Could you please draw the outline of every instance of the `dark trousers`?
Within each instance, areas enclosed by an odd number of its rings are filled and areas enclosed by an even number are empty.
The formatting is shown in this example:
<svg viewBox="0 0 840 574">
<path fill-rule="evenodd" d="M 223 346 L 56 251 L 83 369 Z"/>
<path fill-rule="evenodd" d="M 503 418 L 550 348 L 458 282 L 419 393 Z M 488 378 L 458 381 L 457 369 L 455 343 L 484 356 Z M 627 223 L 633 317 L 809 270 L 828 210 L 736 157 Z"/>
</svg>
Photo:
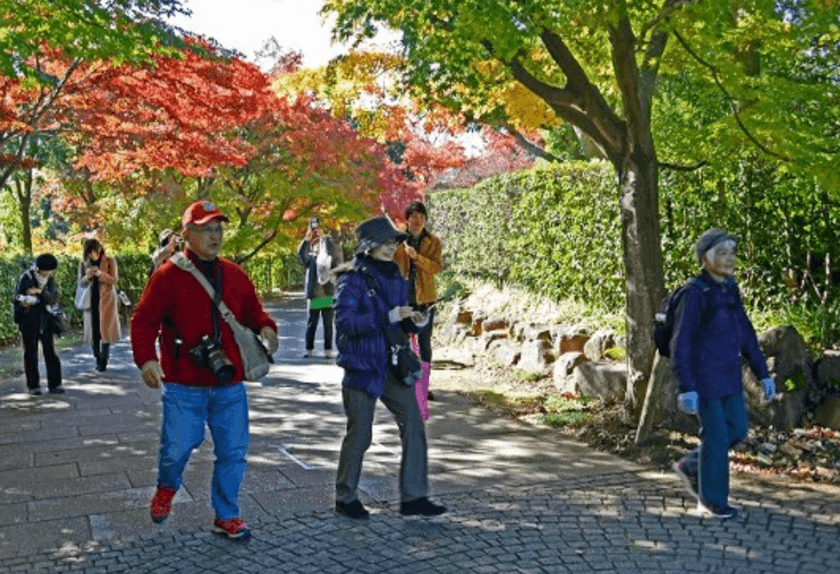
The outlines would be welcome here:
<svg viewBox="0 0 840 574">
<path fill-rule="evenodd" d="M 699 495 L 704 503 L 724 507 L 728 505 L 729 489 L 729 450 L 740 442 L 747 434 L 748 430 L 743 395 L 739 393 L 734 395 L 718 398 L 700 399 L 698 416 L 701 422 L 700 437 L 700 445 L 690 452 L 684 458 L 687 472 L 699 477 Z"/>
<path fill-rule="evenodd" d="M 398 426 L 402 445 L 399 484 L 402 503 L 428 496 L 428 474 L 427 445 L 424 425 L 415 396 L 414 388 L 405 385 L 388 376 L 385 385 L 385 393 L 380 399 L 393 415 Z M 377 397 L 369 395 L 363 391 L 343 386 L 342 393 L 345 414 L 347 418 L 346 433 L 341 446 L 336 483 L 336 501 L 350 503 L 358 498 L 358 489 L 364 456 L 372 441 L 372 427 Z"/>
<path fill-rule="evenodd" d="M 38 365 L 38 344 L 40 340 L 46 366 L 48 387 L 52 390 L 61 386 L 62 378 L 60 361 L 55 350 L 52 332 L 39 333 L 37 329 L 22 329 L 21 333 L 24 349 L 24 364 L 26 380 L 28 389 L 38 389 L 40 384 Z"/>
<path fill-rule="evenodd" d="M 429 321 L 416 335 L 417 342 L 419 348 L 421 361 L 426 362 L 431 362 L 432 358 L 432 350 L 431 343 L 435 314 L 435 308 L 432 308 L 429 315 Z M 424 306 L 417 307 L 422 310 Z"/>
<path fill-rule="evenodd" d="M 318 309 L 309 309 L 305 339 L 306 350 L 311 352 L 314 348 L 314 344 L 316 331 L 320 315 L 323 319 L 324 343 L 324 350 L 332 350 L 333 333 L 334 311 L 332 307 Z"/>
</svg>

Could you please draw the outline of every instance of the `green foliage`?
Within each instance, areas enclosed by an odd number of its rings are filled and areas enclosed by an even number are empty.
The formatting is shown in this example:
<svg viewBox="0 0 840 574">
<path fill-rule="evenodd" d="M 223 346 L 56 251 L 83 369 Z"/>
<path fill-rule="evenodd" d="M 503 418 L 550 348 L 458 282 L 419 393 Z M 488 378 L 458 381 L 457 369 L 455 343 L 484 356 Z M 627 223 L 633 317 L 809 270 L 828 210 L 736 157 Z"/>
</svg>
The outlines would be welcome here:
<svg viewBox="0 0 840 574">
<path fill-rule="evenodd" d="M 434 193 L 428 200 L 435 232 L 441 236 L 445 245 L 446 267 L 456 274 L 502 283 L 509 281 L 556 300 L 579 299 L 597 307 L 617 308 L 623 304 L 623 280 L 618 213 L 612 169 L 607 164 L 572 162 L 511 173 L 485 180 L 470 190 L 457 190 Z"/>
<path fill-rule="evenodd" d="M 546 412 L 542 415 L 541 420 L 544 424 L 555 427 L 572 426 L 583 423 L 592 417 L 590 410 L 591 405 L 597 403 L 597 399 L 582 395 L 577 397 L 568 395 L 550 395 L 545 400 L 543 407 Z"/>
<path fill-rule="evenodd" d="M 840 203 L 812 177 L 787 172 L 782 166 L 754 157 L 723 167 L 701 169 L 691 173 L 665 172 L 661 181 L 661 226 L 666 287 L 672 289 L 700 270 L 693 251 L 697 238 L 706 228 L 721 227 L 740 237 L 737 276 L 745 303 L 759 331 L 779 325 L 794 325 L 815 352 L 840 341 L 840 271 L 832 263 L 840 260 L 840 249 L 835 234 L 840 225 Z M 599 163 L 572 163 L 529 170 L 488 179 L 472 189 L 432 193 L 428 200 L 433 227 L 445 244 L 446 277 L 482 279 L 515 284 L 560 303 L 565 310 L 562 319 L 573 321 L 594 315 L 620 332 L 624 329 L 621 250 L 618 230 L 617 201 L 609 168 Z"/>
<path fill-rule="evenodd" d="M 627 356 L 627 351 L 622 347 L 616 347 L 607 348 L 604 353 L 607 358 L 616 361 L 624 361 Z"/>
<path fill-rule="evenodd" d="M 46 2 L 39 0 L 0 0 L 0 74 L 10 77 L 22 76 L 48 83 L 55 79 L 37 75 L 31 66 L 31 59 L 37 55 L 43 44 L 61 48 L 67 57 L 91 60 L 111 59 L 118 64 L 124 62 L 143 63 L 153 49 L 161 51 L 175 43 L 175 36 L 165 31 L 156 16 L 162 17 L 184 12 L 180 0 L 119 0 L 103 3 L 86 0 L 53 0 Z"/>
<path fill-rule="evenodd" d="M 470 287 L 466 285 L 458 278 L 458 274 L 450 269 L 444 269 L 436 278 L 436 284 L 438 291 L 439 298 L 447 302 L 463 298 L 469 295 L 471 291 Z"/>
</svg>

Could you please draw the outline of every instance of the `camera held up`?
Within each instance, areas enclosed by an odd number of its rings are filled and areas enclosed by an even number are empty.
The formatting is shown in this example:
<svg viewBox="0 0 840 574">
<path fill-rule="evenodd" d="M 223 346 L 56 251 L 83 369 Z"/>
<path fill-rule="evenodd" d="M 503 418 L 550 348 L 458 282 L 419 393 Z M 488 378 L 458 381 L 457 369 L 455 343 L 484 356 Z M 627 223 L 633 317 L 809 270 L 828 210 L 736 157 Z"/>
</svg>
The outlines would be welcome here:
<svg viewBox="0 0 840 574">
<path fill-rule="evenodd" d="M 217 381 L 224 384 L 232 380 L 236 373 L 236 369 L 220 347 L 218 343 L 212 340 L 204 334 L 199 345 L 189 351 L 201 367 L 208 367 L 213 373 Z"/>
</svg>

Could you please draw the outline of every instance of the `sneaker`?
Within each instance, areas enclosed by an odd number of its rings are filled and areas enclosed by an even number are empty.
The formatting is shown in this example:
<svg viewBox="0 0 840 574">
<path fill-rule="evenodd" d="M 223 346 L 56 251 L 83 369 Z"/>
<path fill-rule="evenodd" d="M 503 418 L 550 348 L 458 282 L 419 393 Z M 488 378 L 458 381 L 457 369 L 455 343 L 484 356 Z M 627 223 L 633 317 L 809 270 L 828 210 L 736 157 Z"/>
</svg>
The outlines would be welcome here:
<svg viewBox="0 0 840 574">
<path fill-rule="evenodd" d="M 336 501 L 335 506 L 335 510 L 337 513 L 353 519 L 365 519 L 369 517 L 369 512 L 364 507 L 362 503 L 358 500 L 355 500 L 349 503 L 345 503 L 340 501 Z"/>
<path fill-rule="evenodd" d="M 49 389 L 49 393 L 54 394 L 65 394 L 65 389 L 61 386 L 57 386 L 59 387 L 51 388 Z"/>
<path fill-rule="evenodd" d="M 156 523 L 161 523 L 167 518 L 171 510 L 171 503 L 177 491 L 168 488 L 159 486 L 151 502 L 150 511 L 152 521 Z"/>
<path fill-rule="evenodd" d="M 40 388 L 34 388 L 28 390 L 28 393 L 33 396 L 37 396 L 42 395 L 42 392 Z"/>
<path fill-rule="evenodd" d="M 331 359 L 335 357 L 335 351 L 332 350 L 332 349 L 328 349 L 324 351 L 324 354 L 327 359 Z"/>
<path fill-rule="evenodd" d="M 312 351 L 306 351 L 303 355 L 302 357 L 305 358 L 311 358 L 312 356 Z"/>
<path fill-rule="evenodd" d="M 720 506 L 709 504 L 705 504 L 699 500 L 697 510 L 702 516 L 707 516 L 724 520 L 734 518 L 737 514 L 737 510 L 730 506 Z"/>
<path fill-rule="evenodd" d="M 247 539 L 251 537 L 251 533 L 249 528 L 245 522 L 238 518 L 230 518 L 232 519 L 223 520 L 217 519 L 214 523 L 214 531 L 218 533 L 223 534 L 232 539 Z"/>
<path fill-rule="evenodd" d="M 434 504 L 427 497 L 423 497 L 410 501 L 401 503 L 400 509 L 400 513 L 405 516 L 417 515 L 428 516 L 437 516 L 444 513 L 448 510 L 445 506 Z"/>
<path fill-rule="evenodd" d="M 698 478 L 697 476 L 688 472 L 683 461 L 677 461 L 672 464 L 672 469 L 682 480 L 685 486 L 691 495 L 699 501 Z"/>
</svg>

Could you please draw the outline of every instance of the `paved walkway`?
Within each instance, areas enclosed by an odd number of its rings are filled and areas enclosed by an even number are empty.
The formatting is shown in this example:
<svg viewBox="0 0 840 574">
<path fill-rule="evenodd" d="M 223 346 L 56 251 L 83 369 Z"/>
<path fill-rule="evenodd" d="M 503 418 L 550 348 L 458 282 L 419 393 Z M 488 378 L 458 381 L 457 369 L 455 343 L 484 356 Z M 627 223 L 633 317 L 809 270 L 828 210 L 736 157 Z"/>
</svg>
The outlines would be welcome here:
<svg viewBox="0 0 840 574">
<path fill-rule="evenodd" d="M 830 573 L 840 571 L 840 497 L 813 489 L 735 483 L 734 502 L 744 509 L 737 519 L 724 522 L 698 518 L 675 477 L 638 466 L 559 437 L 558 433 L 494 417 L 458 394 L 437 392 L 428 427 L 432 497 L 450 507 L 450 513 L 431 519 L 401 517 L 397 510 L 396 476 L 399 463 L 399 440 L 389 412 L 378 409 L 373 444 L 364 464 L 362 491 L 373 516 L 368 521 L 354 522 L 332 513 L 334 473 L 344 422 L 340 401 L 340 370 L 325 360 L 302 360 L 303 300 L 294 296 L 270 307 L 282 328 L 279 360 L 263 383 L 249 384 L 252 441 L 241 503 L 254 535 L 249 543 L 230 541 L 209 532 L 213 517 L 208 498 L 213 452 L 209 438 L 193 456 L 170 517 L 163 525 L 151 524 L 147 505 L 154 489 L 160 409 L 159 393 L 140 384 L 126 340 L 115 346 L 107 373 L 96 373 L 89 348 L 76 348 L 62 354 L 67 394 L 29 398 L 22 378 L 0 381 L 0 573 L 316 573 L 495 573 L 628 572 Z"/>
</svg>

